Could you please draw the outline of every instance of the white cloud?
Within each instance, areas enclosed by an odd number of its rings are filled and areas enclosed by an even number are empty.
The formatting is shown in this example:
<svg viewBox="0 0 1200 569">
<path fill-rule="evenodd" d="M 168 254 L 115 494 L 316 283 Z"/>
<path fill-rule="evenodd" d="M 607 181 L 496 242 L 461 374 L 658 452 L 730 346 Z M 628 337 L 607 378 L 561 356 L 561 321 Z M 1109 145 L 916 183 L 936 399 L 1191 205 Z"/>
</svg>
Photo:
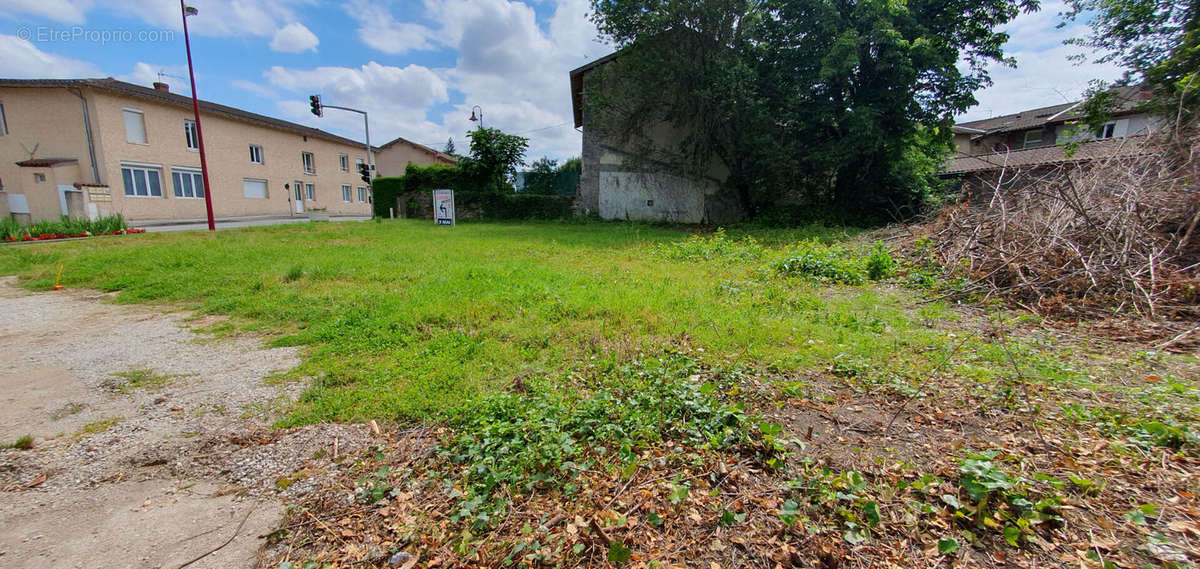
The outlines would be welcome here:
<svg viewBox="0 0 1200 569">
<path fill-rule="evenodd" d="M 422 126 L 423 132 L 414 132 L 413 124 L 400 130 L 405 137 L 441 148 L 446 138 L 452 135 L 464 153 L 468 142 L 464 134 L 475 125 L 467 120 L 473 105 L 480 105 L 484 110 L 486 126 L 500 128 L 509 133 L 525 133 L 530 139 L 529 161 L 545 154 L 561 158 L 579 155 L 581 148 L 580 134 L 573 129 L 568 71 L 591 60 L 607 54 L 611 49 L 595 41 L 596 29 L 587 18 L 588 0 L 559 0 L 549 21 L 540 23 L 534 10 L 526 3 L 503 0 L 425 0 L 423 14 L 400 23 L 391 13 L 377 7 L 360 21 L 359 34 L 367 45 L 387 53 L 404 52 L 409 50 L 443 48 L 458 54 L 453 68 L 435 70 L 450 88 L 462 95 L 462 102 Z M 400 30 L 409 25 L 424 30 L 405 39 L 401 45 L 381 45 L 381 41 L 366 41 L 374 36 L 372 24 L 381 29 Z M 352 3 L 347 10 L 358 10 L 361 3 Z"/>
<path fill-rule="evenodd" d="M 470 123 L 458 122 L 469 115 L 471 105 L 477 104 L 484 108 L 488 127 L 495 126 L 511 133 L 524 133 L 530 140 L 529 161 L 544 155 L 561 158 L 579 155 L 581 148 L 581 136 L 573 127 L 568 71 L 610 52 L 611 48 L 596 41 L 596 28 L 586 17 L 589 7 L 587 0 L 559 0 L 546 28 L 539 26 L 533 10 L 521 3 L 498 0 L 469 1 L 452 0 L 438 3 L 430 10 L 444 26 L 442 34 L 460 54 L 455 67 L 445 73 L 452 87 L 465 95 L 465 102 L 452 114 L 442 117 L 446 126 Z"/>
<path fill-rule="evenodd" d="M 11 35 L 0 34 L 0 77 L 13 78 L 67 78 L 100 77 L 104 76 L 100 69 L 90 63 L 43 52 L 28 41 Z"/>
<path fill-rule="evenodd" d="M 270 86 L 294 97 L 279 101 L 276 105 L 287 118 L 357 139 L 362 139 L 362 120 L 360 115 L 329 109 L 323 118 L 313 117 L 309 111 L 307 96 L 314 93 L 321 94 L 325 103 L 364 110 L 370 114 L 375 144 L 400 136 L 419 142 L 443 137 L 443 130 L 425 118 L 431 108 L 449 100 L 445 81 L 429 68 L 416 65 L 403 67 L 389 66 L 372 61 L 358 68 L 340 67 L 321 67 L 310 69 L 296 69 L 274 66 L 264 73 Z"/>
<path fill-rule="evenodd" d="M 277 52 L 294 53 L 299 53 L 310 50 L 315 52 L 319 41 L 318 37 L 304 25 L 298 22 L 293 22 L 277 30 L 270 43 L 270 49 Z"/>
<path fill-rule="evenodd" d="M 0 7 L 0 17 L 17 20 L 17 16 L 27 15 L 46 19 L 57 22 L 71 24 L 82 24 L 85 20 L 85 14 L 92 6 L 92 0 L 7 0 Z"/>
<path fill-rule="evenodd" d="M 361 41 L 370 47 L 387 54 L 398 55 L 412 51 L 433 49 L 434 45 L 432 41 L 435 31 L 418 23 L 398 21 L 388 10 L 386 6 L 364 0 L 356 0 L 345 5 L 345 11 L 359 23 L 358 35 Z"/>
<path fill-rule="evenodd" d="M 199 10 L 199 15 L 189 18 L 189 32 L 196 35 L 224 37 L 235 36 L 272 36 L 283 24 L 298 21 L 293 6 L 313 4 L 313 0 L 201 0 L 193 3 Z M 0 8 L 0 15 L 12 18 L 19 16 L 34 16 L 70 24 L 84 24 L 89 12 L 96 10 L 140 20 L 151 26 L 177 30 L 182 29 L 182 17 L 178 2 L 170 0 L 6 0 Z"/>
<path fill-rule="evenodd" d="M 115 78 L 128 82 L 150 87 L 156 82 L 163 82 L 168 84 L 172 92 L 190 94 L 190 84 L 187 78 L 188 68 L 184 65 L 156 65 L 144 62 L 138 62 L 130 73 L 116 76 Z"/>
<path fill-rule="evenodd" d="M 1017 61 L 1017 68 L 995 65 L 988 67 L 994 85 L 975 93 L 979 104 L 956 118 L 960 122 L 985 118 L 1078 100 L 1094 78 L 1111 81 L 1121 76 L 1121 69 L 1114 64 L 1076 63 L 1070 57 L 1080 53 L 1080 48 L 1062 44 L 1066 39 L 1083 35 L 1087 29 L 1078 24 L 1058 29 L 1059 14 L 1066 9 L 1062 1 L 1045 3 L 1040 11 L 1019 16 L 1005 28 L 1011 37 L 1007 50 Z"/>
<path fill-rule="evenodd" d="M 448 97 L 445 83 L 428 68 L 416 65 L 409 65 L 403 68 L 383 65 L 373 61 L 357 69 L 345 67 L 320 67 L 308 70 L 299 70 L 276 66 L 269 69 L 265 75 L 271 85 L 285 90 L 321 92 L 330 103 L 346 106 L 390 105 L 405 108 L 426 108 L 434 104 L 446 101 Z"/>
<path fill-rule="evenodd" d="M 285 23 L 299 21 L 291 6 L 308 2 L 301 0 L 256 0 L 252 2 L 241 0 L 207 0 L 193 3 L 200 13 L 188 19 L 189 33 L 198 35 L 222 37 L 237 36 L 270 36 Z M 182 29 L 182 16 L 177 2 L 158 0 L 101 0 L 106 10 L 129 17 L 140 19 L 150 25 L 174 29 Z"/>
</svg>

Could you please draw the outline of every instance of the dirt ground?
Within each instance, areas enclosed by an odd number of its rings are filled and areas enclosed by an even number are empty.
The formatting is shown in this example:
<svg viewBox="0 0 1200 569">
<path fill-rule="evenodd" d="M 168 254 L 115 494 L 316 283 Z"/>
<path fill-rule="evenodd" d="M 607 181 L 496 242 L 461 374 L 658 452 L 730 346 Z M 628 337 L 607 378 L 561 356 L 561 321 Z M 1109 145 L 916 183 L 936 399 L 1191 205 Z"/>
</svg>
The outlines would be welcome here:
<svg viewBox="0 0 1200 569">
<path fill-rule="evenodd" d="M 217 339 L 193 333 L 191 314 L 110 303 L 108 295 L 91 291 L 25 292 L 10 279 L 0 279 L 0 444 L 7 445 L 26 435 L 33 437 L 32 450 L 0 449 L 0 567 L 176 568 L 200 557 L 187 567 L 250 567 L 256 564 L 264 536 L 275 528 L 286 500 L 302 494 L 342 467 L 341 458 L 368 445 L 371 431 L 362 425 L 315 425 L 284 432 L 267 428 L 279 410 L 297 395 L 302 385 L 268 385 L 263 378 L 298 364 L 295 348 L 265 348 L 260 338 L 245 336 Z M 133 386 L 130 378 L 152 379 Z"/>
</svg>

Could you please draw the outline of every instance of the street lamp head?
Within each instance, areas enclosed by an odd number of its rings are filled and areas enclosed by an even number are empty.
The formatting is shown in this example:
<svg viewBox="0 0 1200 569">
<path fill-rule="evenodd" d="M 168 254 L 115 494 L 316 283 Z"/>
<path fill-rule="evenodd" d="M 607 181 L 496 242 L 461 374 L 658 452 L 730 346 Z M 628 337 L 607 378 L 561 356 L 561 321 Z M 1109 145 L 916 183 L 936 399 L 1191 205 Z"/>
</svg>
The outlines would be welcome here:
<svg viewBox="0 0 1200 569">
<path fill-rule="evenodd" d="M 184 11 L 185 16 L 193 16 L 198 15 L 198 9 L 194 7 L 190 6 L 185 6 Z"/>
<path fill-rule="evenodd" d="M 475 122 L 479 120 L 476 115 L 473 109 L 472 112 L 472 113 L 469 119 L 470 121 Z"/>
</svg>

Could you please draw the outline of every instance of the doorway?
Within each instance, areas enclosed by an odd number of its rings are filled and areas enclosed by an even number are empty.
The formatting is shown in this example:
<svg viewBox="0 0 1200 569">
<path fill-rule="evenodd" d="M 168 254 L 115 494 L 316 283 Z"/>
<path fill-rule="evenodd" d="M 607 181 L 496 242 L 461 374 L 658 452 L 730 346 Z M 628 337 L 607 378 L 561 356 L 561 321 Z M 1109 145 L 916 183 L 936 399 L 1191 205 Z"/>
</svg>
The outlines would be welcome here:
<svg viewBox="0 0 1200 569">
<path fill-rule="evenodd" d="M 304 213 L 303 186 L 302 182 L 296 181 L 293 187 L 293 192 L 295 208 L 295 213 L 299 214 Z"/>
</svg>

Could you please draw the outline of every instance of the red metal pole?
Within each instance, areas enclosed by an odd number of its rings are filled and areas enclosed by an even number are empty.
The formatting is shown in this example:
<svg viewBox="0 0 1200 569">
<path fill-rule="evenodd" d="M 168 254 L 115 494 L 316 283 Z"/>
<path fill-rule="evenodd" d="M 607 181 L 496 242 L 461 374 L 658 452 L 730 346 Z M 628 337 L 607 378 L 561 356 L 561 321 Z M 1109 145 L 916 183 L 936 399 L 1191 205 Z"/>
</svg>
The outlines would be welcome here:
<svg viewBox="0 0 1200 569">
<path fill-rule="evenodd" d="M 195 123 L 200 155 L 205 202 L 206 206 L 208 227 L 209 231 L 215 231 L 215 225 L 208 172 L 205 149 L 202 133 L 201 124 L 190 46 L 190 40 L 188 35 L 187 16 L 188 16 L 184 0 L 180 1 L 188 63 Z"/>
</svg>

